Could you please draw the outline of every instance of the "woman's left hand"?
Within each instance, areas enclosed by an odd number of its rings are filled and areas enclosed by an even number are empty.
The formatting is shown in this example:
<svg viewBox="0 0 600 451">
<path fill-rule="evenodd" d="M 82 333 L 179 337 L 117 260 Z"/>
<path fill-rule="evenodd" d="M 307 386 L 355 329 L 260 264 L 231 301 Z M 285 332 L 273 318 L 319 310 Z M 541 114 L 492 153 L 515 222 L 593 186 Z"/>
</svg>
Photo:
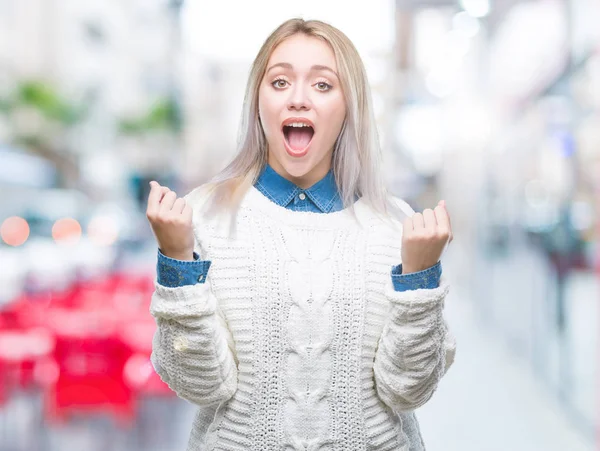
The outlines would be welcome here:
<svg viewBox="0 0 600 451">
<path fill-rule="evenodd" d="M 421 213 L 417 213 L 403 221 L 403 231 L 401 255 L 402 259 L 402 273 L 406 274 L 425 270 L 435 265 L 440 259 L 445 247 L 453 240 L 450 218 L 444 201 L 442 199 L 434 209 L 426 209 Z"/>
</svg>

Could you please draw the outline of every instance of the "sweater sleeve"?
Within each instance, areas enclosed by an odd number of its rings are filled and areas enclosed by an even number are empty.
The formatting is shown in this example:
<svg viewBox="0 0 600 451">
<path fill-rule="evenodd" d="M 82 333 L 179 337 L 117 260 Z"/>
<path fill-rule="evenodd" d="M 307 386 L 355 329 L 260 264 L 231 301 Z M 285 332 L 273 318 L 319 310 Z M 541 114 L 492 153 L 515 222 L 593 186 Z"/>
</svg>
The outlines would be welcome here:
<svg viewBox="0 0 600 451">
<path fill-rule="evenodd" d="M 383 402 L 395 411 L 404 411 L 413 410 L 425 404 L 434 393 L 440 380 L 453 362 L 456 348 L 455 339 L 450 333 L 443 315 L 443 306 L 449 287 L 443 275 L 439 287 L 431 289 L 422 289 L 400 292 L 394 290 L 392 286 L 386 287 L 386 296 L 391 304 L 390 316 L 382 331 L 374 361 L 374 374 L 377 393 Z"/>
<path fill-rule="evenodd" d="M 182 398 L 199 405 L 208 405 L 221 403 L 231 398 L 237 389 L 237 366 L 232 335 L 218 306 L 218 302 L 211 288 L 210 276 L 202 283 L 173 287 L 169 287 L 156 283 L 150 306 L 150 312 L 155 319 L 158 327 L 153 338 L 151 361 L 156 371 L 165 383 Z"/>
<path fill-rule="evenodd" d="M 153 340 L 151 360 L 156 371 L 165 383 L 182 398 L 199 405 L 208 405 L 223 402 L 232 397 L 237 388 L 237 369 L 231 344 L 233 342 L 224 320 L 217 312 L 217 302 L 210 289 L 210 282 L 173 288 L 156 284 L 152 298 L 150 310 L 158 325 Z"/>
</svg>

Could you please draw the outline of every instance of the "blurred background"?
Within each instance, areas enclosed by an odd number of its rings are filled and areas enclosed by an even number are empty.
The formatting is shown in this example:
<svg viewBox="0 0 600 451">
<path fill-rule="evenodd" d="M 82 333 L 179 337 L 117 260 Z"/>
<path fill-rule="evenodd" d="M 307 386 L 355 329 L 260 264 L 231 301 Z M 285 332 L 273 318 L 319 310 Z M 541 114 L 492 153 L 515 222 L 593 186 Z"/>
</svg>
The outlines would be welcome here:
<svg viewBox="0 0 600 451">
<path fill-rule="evenodd" d="M 569 451 L 598 449 L 599 291 L 600 111 L 600 2 L 593 0 L 379 0 L 357 2 L 305 0 L 301 2 L 170 0 L 0 0 L 0 450 L 185 450 L 194 407 L 176 398 L 154 373 L 149 361 L 154 322 L 147 310 L 155 276 L 156 248 L 144 215 L 149 180 L 155 179 L 182 194 L 207 181 L 233 157 L 248 67 L 264 39 L 282 21 L 296 16 L 326 20 L 350 36 L 364 59 L 371 82 L 390 189 L 420 210 L 446 198 L 456 236 L 444 258 L 444 271 L 453 286 L 446 304 L 447 319 L 459 343 L 456 361 L 431 401 L 417 412 L 429 451 Z"/>
</svg>

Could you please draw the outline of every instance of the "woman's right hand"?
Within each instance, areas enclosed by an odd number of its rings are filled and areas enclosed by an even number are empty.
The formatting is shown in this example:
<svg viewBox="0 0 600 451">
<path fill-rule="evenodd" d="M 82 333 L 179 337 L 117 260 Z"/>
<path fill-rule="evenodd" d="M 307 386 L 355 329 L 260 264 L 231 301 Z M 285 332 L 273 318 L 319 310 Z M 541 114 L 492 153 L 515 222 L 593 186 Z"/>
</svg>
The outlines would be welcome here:
<svg viewBox="0 0 600 451">
<path fill-rule="evenodd" d="M 156 181 L 150 182 L 151 189 L 149 195 L 146 215 L 158 243 L 160 251 L 166 256 L 174 259 L 192 261 L 194 248 L 194 238 L 192 224 L 192 209 L 183 198 L 178 198 L 176 193 L 167 187 L 163 187 Z"/>
</svg>

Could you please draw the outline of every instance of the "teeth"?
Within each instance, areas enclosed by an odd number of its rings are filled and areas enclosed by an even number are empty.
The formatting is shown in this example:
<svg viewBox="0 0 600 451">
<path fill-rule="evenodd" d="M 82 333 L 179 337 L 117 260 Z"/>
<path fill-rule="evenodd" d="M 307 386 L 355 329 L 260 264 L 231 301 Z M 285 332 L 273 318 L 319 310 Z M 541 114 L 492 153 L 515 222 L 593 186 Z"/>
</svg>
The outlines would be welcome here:
<svg viewBox="0 0 600 451">
<path fill-rule="evenodd" d="M 294 127 L 310 127 L 310 125 L 305 123 L 297 122 L 292 123 L 286 124 L 287 126 Z"/>
</svg>

